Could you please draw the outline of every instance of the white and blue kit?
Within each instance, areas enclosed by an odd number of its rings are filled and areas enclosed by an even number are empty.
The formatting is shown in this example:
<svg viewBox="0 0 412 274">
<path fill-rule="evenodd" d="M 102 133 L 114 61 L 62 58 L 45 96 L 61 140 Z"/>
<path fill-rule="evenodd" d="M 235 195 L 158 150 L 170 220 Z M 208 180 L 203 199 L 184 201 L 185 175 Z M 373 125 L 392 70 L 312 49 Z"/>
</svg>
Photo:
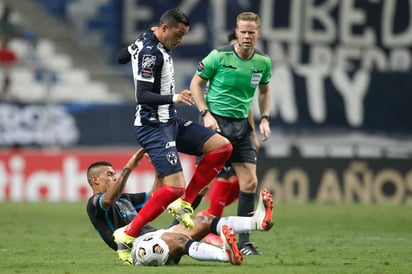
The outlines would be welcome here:
<svg viewBox="0 0 412 274">
<path fill-rule="evenodd" d="M 163 177 L 169 175 L 182 171 L 181 164 L 179 158 L 178 151 L 188 154 L 195 155 L 200 155 L 202 146 L 214 133 L 213 131 L 184 118 L 178 117 L 175 106 L 173 102 L 173 96 L 175 93 L 175 83 L 173 61 L 170 51 L 162 45 L 152 31 L 146 31 L 137 38 L 138 39 L 127 48 L 131 58 L 135 88 L 135 96 L 137 104 L 134 125 L 136 138 L 140 144 L 148 153 L 159 177 Z M 197 120 L 197 116 L 192 118 Z"/>
</svg>

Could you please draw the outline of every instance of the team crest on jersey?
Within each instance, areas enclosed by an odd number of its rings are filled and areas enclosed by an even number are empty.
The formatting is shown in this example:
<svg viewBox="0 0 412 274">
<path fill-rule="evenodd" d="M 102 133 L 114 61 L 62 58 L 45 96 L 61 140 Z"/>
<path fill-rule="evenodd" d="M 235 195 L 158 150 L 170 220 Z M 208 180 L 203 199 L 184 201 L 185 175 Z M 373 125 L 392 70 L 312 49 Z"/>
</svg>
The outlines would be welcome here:
<svg viewBox="0 0 412 274">
<path fill-rule="evenodd" d="M 144 55 L 142 61 L 142 69 L 152 70 L 154 67 L 156 59 L 156 56 L 150 55 Z"/>
<path fill-rule="evenodd" d="M 197 66 L 197 71 L 199 71 L 200 72 L 204 70 L 204 64 L 201 62 L 199 62 Z"/>
<path fill-rule="evenodd" d="M 170 153 L 169 151 L 166 155 L 167 160 L 172 166 L 176 166 L 177 162 L 177 157 L 176 152 L 172 151 Z"/>
</svg>

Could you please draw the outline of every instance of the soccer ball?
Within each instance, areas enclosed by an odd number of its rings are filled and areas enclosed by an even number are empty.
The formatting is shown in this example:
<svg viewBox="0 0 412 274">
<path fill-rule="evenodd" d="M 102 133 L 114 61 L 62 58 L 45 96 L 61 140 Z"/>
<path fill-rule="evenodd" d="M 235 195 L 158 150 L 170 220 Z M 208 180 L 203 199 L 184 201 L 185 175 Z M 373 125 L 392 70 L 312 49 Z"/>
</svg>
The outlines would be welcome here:
<svg viewBox="0 0 412 274">
<path fill-rule="evenodd" d="M 158 266 L 165 265 L 168 259 L 169 255 L 169 249 L 166 243 L 159 237 L 148 236 L 143 239 L 136 245 L 135 244 L 133 248 L 132 253 L 134 264 L 140 264 L 148 266 Z"/>
</svg>

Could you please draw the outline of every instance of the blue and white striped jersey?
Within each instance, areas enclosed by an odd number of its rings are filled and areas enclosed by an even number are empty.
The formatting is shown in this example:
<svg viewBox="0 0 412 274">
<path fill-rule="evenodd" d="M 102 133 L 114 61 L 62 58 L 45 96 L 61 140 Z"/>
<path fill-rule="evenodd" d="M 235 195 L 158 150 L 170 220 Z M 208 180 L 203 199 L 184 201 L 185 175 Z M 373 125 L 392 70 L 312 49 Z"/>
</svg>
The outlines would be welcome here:
<svg viewBox="0 0 412 274">
<path fill-rule="evenodd" d="M 141 34 L 134 43 L 129 46 L 128 50 L 131 55 L 133 73 L 135 88 L 135 96 L 137 104 L 136 111 L 136 115 L 134 125 L 139 126 L 146 124 L 150 124 L 165 123 L 171 119 L 176 119 L 176 110 L 174 103 L 166 104 L 148 104 L 138 102 L 137 91 L 140 84 L 146 87 L 151 87 L 151 89 L 143 92 L 150 92 L 161 95 L 175 95 L 175 82 L 173 62 L 170 52 L 162 45 L 152 31 L 149 30 Z"/>
</svg>

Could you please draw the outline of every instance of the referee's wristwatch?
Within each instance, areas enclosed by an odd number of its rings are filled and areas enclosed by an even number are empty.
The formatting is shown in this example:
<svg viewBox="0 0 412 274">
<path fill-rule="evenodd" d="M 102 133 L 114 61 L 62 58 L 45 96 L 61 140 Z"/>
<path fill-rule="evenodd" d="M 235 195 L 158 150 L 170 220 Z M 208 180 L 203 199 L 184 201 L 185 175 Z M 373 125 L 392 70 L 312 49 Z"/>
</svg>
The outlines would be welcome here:
<svg viewBox="0 0 412 274">
<path fill-rule="evenodd" d="M 260 119 L 261 122 L 264 118 L 265 119 L 269 122 L 270 122 L 270 117 L 267 115 L 262 115 Z"/>
<path fill-rule="evenodd" d="M 207 109 L 203 109 L 205 110 L 200 111 L 200 116 L 203 117 L 210 111 Z"/>
</svg>

